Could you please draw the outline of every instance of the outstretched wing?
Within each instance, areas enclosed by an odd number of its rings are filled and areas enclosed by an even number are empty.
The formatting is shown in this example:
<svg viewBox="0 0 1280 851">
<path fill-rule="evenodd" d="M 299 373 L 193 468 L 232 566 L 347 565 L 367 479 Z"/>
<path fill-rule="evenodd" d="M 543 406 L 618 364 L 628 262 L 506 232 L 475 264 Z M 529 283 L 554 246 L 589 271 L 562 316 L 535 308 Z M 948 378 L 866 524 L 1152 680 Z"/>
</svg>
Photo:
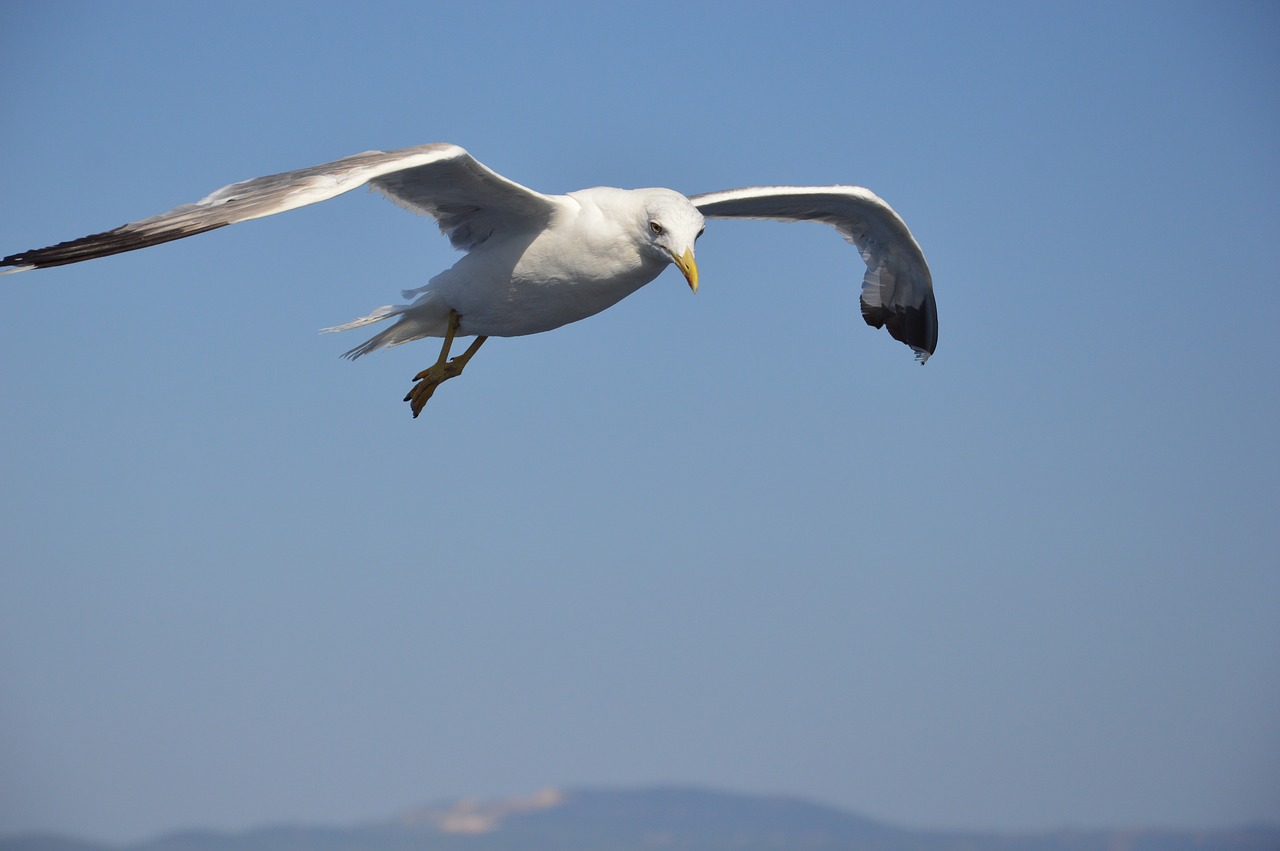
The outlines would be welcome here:
<svg viewBox="0 0 1280 851">
<path fill-rule="evenodd" d="M 750 187 L 690 196 L 691 200 L 706 218 L 737 218 L 788 221 L 815 221 L 833 226 L 858 248 L 867 266 L 861 297 L 861 311 L 866 322 L 873 327 L 885 327 L 894 338 L 910 346 L 922 364 L 935 351 L 937 340 L 937 313 L 930 272 L 920 247 L 901 218 L 883 200 L 865 188 L 850 186 L 820 187 Z"/>
<path fill-rule="evenodd" d="M 504 228 L 542 227 L 558 206 L 555 198 L 532 191 L 489 170 L 457 145 L 429 144 L 390 152 L 373 151 L 350 156 L 330 163 L 231 184 L 194 203 L 104 232 L 6 257 L 0 263 L 11 272 L 62 265 L 152 246 L 250 219 L 260 218 L 326 200 L 368 184 L 407 209 L 432 215 L 455 247 L 470 250 Z"/>
</svg>

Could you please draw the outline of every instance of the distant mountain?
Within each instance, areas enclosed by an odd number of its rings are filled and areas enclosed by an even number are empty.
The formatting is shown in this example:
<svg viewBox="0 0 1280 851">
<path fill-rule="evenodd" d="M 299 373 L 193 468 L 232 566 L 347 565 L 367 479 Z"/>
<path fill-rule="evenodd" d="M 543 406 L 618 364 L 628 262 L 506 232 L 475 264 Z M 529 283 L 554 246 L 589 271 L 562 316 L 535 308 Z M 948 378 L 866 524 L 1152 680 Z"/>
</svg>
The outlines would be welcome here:
<svg viewBox="0 0 1280 851">
<path fill-rule="evenodd" d="M 237 833 L 182 831 L 130 846 L 111 846 L 46 835 L 0 839 L 0 851 L 1247 851 L 1280 851 L 1280 827 L 1214 831 L 1061 831 L 1037 834 L 950 833 L 902 829 L 828 807 L 790 798 L 752 796 L 686 788 L 664 787 L 633 790 L 547 790 L 531 797 L 488 802 L 469 800 L 419 808 L 392 820 L 343 828 L 278 826 Z"/>
</svg>

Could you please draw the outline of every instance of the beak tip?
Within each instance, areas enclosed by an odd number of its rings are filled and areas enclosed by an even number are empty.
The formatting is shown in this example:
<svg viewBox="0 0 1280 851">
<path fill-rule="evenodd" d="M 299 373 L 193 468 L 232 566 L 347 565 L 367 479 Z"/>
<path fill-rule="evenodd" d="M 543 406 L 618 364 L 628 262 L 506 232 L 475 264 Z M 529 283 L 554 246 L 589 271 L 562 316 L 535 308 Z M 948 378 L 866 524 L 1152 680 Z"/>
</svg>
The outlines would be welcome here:
<svg viewBox="0 0 1280 851">
<path fill-rule="evenodd" d="M 698 271 L 692 250 L 687 248 L 683 255 L 677 259 L 677 265 L 686 278 L 692 292 L 697 293 L 699 280 Z"/>
</svg>

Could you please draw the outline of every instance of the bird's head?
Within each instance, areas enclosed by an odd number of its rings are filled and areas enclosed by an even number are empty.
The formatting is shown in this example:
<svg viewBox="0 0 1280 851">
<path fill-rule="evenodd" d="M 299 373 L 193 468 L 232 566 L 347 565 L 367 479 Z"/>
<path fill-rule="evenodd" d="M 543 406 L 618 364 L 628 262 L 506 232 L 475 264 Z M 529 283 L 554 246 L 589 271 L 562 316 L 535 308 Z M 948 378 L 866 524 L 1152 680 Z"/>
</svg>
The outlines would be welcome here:
<svg viewBox="0 0 1280 851">
<path fill-rule="evenodd" d="M 698 286 L 698 271 L 694 258 L 693 248 L 705 225 L 704 218 L 695 206 L 684 196 L 672 190 L 662 189 L 647 190 L 645 198 L 643 226 L 648 247 L 664 261 L 674 263 L 685 277 L 692 291 L 696 294 Z"/>
</svg>

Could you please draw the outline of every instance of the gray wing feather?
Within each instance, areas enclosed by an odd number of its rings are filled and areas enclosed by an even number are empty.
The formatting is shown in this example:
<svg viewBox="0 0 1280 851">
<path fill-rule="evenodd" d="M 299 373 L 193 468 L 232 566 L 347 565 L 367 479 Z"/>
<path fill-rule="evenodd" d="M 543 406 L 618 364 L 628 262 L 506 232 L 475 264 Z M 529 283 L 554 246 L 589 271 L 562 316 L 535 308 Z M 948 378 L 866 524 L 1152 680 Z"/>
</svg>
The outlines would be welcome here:
<svg viewBox="0 0 1280 851">
<path fill-rule="evenodd" d="M 487 169 L 461 148 L 450 144 L 429 144 L 389 152 L 371 151 L 313 167 L 251 179 L 225 186 L 199 201 L 101 233 L 5 257 L 0 263 L 11 271 L 58 266 L 152 246 L 243 221 L 271 215 L 329 199 L 368 184 L 407 209 L 432 215 L 455 247 L 471 249 L 502 228 L 541 227 L 556 209 L 555 199 L 527 189 Z"/>
<path fill-rule="evenodd" d="M 853 186 L 820 187 L 750 187 L 691 196 L 691 200 L 706 218 L 737 218 L 788 221 L 816 221 L 832 226 L 858 248 L 867 267 L 861 295 L 861 309 L 865 321 L 874 327 L 886 327 L 892 336 L 911 347 L 922 364 L 935 351 L 937 343 L 937 313 L 930 272 L 920 247 L 901 218 L 883 200 L 865 188 Z"/>
</svg>

